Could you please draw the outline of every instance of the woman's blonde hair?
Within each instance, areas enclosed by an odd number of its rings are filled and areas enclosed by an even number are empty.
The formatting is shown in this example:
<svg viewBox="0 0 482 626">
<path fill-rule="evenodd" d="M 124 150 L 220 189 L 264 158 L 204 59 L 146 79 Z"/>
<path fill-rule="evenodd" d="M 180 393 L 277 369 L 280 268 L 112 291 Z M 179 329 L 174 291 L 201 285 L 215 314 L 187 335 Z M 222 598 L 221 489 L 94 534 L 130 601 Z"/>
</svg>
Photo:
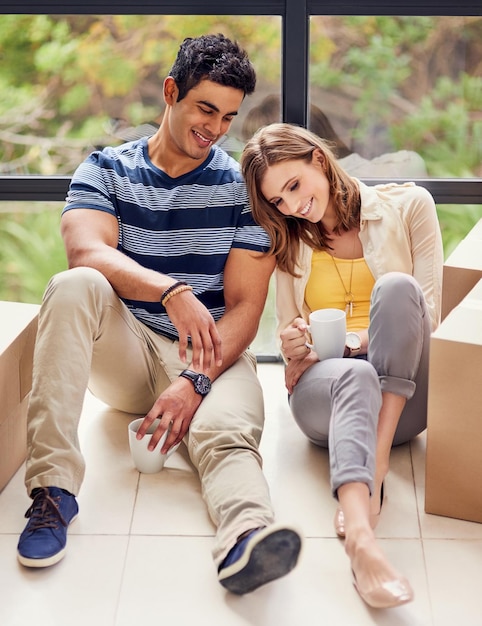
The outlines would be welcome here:
<svg viewBox="0 0 482 626">
<path fill-rule="evenodd" d="M 310 131 L 300 126 L 284 123 L 273 123 L 258 130 L 247 143 L 241 156 L 241 166 L 248 192 L 255 221 L 265 229 L 271 238 L 270 252 L 276 256 L 278 267 L 282 270 L 296 276 L 296 264 L 301 240 L 314 249 L 322 250 L 330 247 L 330 237 L 321 222 L 316 223 L 290 216 L 283 216 L 274 205 L 266 200 L 261 191 L 261 184 L 268 168 L 277 163 L 293 160 L 301 160 L 311 162 L 313 151 L 317 149 L 323 154 L 324 170 L 329 182 L 331 198 L 337 218 L 336 233 L 349 230 L 359 224 L 360 204 L 360 196 L 358 184 L 339 165 L 333 153 L 325 141 Z"/>
</svg>

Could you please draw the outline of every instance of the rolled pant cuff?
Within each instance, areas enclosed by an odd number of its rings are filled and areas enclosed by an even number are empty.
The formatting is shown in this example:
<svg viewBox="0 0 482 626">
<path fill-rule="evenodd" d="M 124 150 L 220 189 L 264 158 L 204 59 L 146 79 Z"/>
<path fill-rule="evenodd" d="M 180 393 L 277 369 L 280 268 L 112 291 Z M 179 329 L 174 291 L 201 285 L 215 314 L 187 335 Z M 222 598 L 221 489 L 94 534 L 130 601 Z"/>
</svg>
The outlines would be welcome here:
<svg viewBox="0 0 482 626">
<path fill-rule="evenodd" d="M 349 468 L 337 474 L 335 479 L 332 480 L 332 493 L 334 498 L 338 500 L 337 492 L 340 487 L 346 484 L 353 483 L 358 483 L 367 484 L 371 496 L 374 487 L 373 480 L 373 476 L 369 469 L 365 467 L 360 468 Z"/>
<path fill-rule="evenodd" d="M 37 488 L 54 487 L 67 491 L 77 497 L 79 489 L 77 485 L 70 481 L 66 481 L 65 478 L 58 476 L 44 476 L 40 477 L 37 477 L 25 482 L 28 495 L 31 497 L 32 491 Z"/>
<path fill-rule="evenodd" d="M 408 400 L 414 395 L 416 388 L 416 382 L 402 378 L 390 376 L 379 376 L 381 392 L 387 392 L 404 397 Z"/>
</svg>

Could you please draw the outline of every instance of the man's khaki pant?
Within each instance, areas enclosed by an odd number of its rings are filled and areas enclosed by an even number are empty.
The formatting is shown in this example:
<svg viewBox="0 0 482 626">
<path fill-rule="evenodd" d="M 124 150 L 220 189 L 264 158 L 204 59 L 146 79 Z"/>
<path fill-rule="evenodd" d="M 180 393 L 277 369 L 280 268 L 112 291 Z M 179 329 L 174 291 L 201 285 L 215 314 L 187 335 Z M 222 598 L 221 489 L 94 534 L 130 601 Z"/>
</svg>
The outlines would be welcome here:
<svg viewBox="0 0 482 626">
<path fill-rule="evenodd" d="M 47 287 L 39 318 L 39 327 L 34 359 L 33 383 L 28 414 L 28 457 L 25 483 L 29 494 L 35 487 L 56 486 L 78 495 L 86 466 L 78 442 L 78 425 L 87 386 L 102 401 L 119 410 L 139 415 L 147 413 L 159 395 L 186 366 L 178 357 L 178 343 L 156 333 L 137 320 L 118 297 L 105 277 L 93 268 L 76 268 L 54 276 Z M 262 461 L 258 450 L 264 421 L 264 411 L 262 391 L 255 370 L 255 358 L 246 351 L 233 365 L 214 381 L 211 392 L 202 400 L 184 440 L 201 480 L 203 496 L 218 532 L 213 553 L 216 566 L 220 563 L 240 534 L 249 529 L 273 523 L 273 513 L 267 484 L 261 469 Z"/>
</svg>

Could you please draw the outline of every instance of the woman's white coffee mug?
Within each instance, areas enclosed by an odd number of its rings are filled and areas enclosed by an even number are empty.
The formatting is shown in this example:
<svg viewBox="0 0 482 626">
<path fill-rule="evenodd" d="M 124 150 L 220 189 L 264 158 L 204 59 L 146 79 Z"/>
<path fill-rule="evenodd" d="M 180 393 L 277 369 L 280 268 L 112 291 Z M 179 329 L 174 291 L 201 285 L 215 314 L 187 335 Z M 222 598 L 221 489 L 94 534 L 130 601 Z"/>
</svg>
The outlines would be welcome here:
<svg viewBox="0 0 482 626">
<path fill-rule="evenodd" d="M 344 356 L 346 337 L 346 314 L 344 310 L 332 308 L 326 308 L 313 311 L 309 316 L 309 323 L 308 327 L 312 340 L 312 344 L 306 344 L 310 349 L 314 349 L 320 361 L 330 358 L 340 358 Z"/>
<path fill-rule="evenodd" d="M 168 435 L 167 430 L 163 435 L 157 444 L 154 450 L 149 450 L 148 447 L 152 435 L 160 423 L 160 419 L 157 419 L 151 424 L 143 438 L 139 440 L 136 437 L 137 432 L 144 418 L 138 418 L 130 423 L 128 427 L 129 443 L 132 459 L 137 470 L 142 473 L 155 473 L 161 471 L 167 459 L 176 451 L 180 444 L 173 447 L 164 455 L 160 451 Z"/>
</svg>

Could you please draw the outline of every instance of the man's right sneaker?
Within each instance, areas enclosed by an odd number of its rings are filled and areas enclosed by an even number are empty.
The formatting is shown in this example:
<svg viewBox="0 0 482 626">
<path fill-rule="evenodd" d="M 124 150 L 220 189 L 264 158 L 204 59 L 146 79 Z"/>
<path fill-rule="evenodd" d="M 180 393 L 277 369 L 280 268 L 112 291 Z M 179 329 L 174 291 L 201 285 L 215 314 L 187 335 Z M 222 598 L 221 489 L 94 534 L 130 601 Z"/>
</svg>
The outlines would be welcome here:
<svg viewBox="0 0 482 626">
<path fill-rule="evenodd" d="M 29 520 L 24 530 L 20 536 L 17 549 L 19 562 L 24 566 L 41 568 L 53 565 L 62 559 L 66 550 L 67 530 L 70 523 L 77 517 L 78 507 L 75 496 L 64 490 L 56 487 L 35 488 L 32 493 L 33 501 L 25 515 Z"/>
<path fill-rule="evenodd" d="M 267 527 L 254 529 L 238 541 L 221 564 L 218 573 L 218 580 L 227 590 L 235 594 L 242 595 L 253 591 L 262 585 L 284 576 L 294 568 L 297 563 L 302 545 L 302 537 L 296 529 L 280 524 L 274 524 Z"/>
</svg>

